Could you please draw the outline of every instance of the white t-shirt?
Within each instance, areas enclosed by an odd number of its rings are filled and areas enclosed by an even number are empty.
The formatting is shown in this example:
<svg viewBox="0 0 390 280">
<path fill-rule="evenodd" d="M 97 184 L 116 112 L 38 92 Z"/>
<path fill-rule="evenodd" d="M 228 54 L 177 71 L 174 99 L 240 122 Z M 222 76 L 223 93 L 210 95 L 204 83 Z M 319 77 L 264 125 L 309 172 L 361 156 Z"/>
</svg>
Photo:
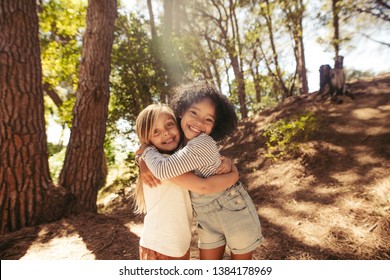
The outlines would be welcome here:
<svg viewBox="0 0 390 280">
<path fill-rule="evenodd" d="M 144 226 L 140 241 L 140 245 L 144 247 L 172 257 L 182 257 L 188 250 L 190 246 L 191 238 L 192 210 L 189 192 L 186 190 L 169 181 L 165 180 L 162 184 L 154 188 L 144 185 L 144 193 L 147 209 L 147 213 L 144 219 Z"/>
</svg>

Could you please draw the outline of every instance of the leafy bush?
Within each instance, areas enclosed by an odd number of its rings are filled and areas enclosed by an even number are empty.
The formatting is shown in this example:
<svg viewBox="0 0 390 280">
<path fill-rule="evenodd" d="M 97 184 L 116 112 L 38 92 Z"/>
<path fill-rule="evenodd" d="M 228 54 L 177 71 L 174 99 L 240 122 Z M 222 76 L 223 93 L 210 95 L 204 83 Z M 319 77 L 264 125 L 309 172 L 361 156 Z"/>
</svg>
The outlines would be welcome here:
<svg viewBox="0 0 390 280">
<path fill-rule="evenodd" d="M 110 166 L 110 170 L 108 175 L 107 182 L 105 186 L 99 190 L 98 195 L 98 205 L 99 211 L 104 212 L 109 211 L 119 203 L 121 204 L 125 204 L 129 203 L 130 192 L 132 191 L 137 178 L 139 173 L 138 168 L 135 162 L 134 157 L 134 153 L 130 152 L 127 157 L 124 161 Z"/>
<path fill-rule="evenodd" d="M 58 179 L 63 166 L 63 163 L 65 158 L 66 150 L 66 146 L 61 147 L 60 151 L 59 149 L 59 145 L 50 144 L 49 147 L 49 151 L 50 155 L 49 160 L 50 174 L 53 181 L 54 182 L 58 182 Z"/>
<path fill-rule="evenodd" d="M 265 154 L 266 157 L 276 159 L 294 156 L 298 154 L 301 144 L 311 139 L 315 134 L 318 128 L 318 119 L 313 112 L 303 112 L 295 115 L 291 118 L 281 119 L 267 126 L 263 134 L 266 139 L 266 144 L 268 148 L 268 153 Z"/>
<path fill-rule="evenodd" d="M 110 170 L 108 176 L 108 183 L 99 191 L 99 195 L 103 197 L 104 196 L 113 193 L 117 193 L 122 192 L 123 189 L 129 187 L 134 184 L 139 174 L 139 169 L 135 162 L 134 157 L 135 157 L 134 152 L 129 152 L 128 156 L 123 162 L 116 164 L 110 166 Z"/>
</svg>

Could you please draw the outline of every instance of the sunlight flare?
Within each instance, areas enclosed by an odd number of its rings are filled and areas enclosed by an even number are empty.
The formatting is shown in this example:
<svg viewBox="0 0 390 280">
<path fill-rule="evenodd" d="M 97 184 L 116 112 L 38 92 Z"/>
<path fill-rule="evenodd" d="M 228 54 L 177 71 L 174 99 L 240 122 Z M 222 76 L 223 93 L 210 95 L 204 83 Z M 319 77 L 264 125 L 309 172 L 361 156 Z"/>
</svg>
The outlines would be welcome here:
<svg viewBox="0 0 390 280">
<path fill-rule="evenodd" d="M 38 237 L 31 245 L 24 256 L 20 259 L 25 260 L 78 260 L 82 259 L 87 260 L 95 260 L 96 258 L 92 251 L 89 250 L 81 237 L 76 233 L 72 233 L 68 235 L 63 231 L 61 236 L 57 236 L 45 242 L 44 243 L 44 239 L 47 239 L 46 235 L 51 234 L 44 228 L 39 232 Z"/>
</svg>

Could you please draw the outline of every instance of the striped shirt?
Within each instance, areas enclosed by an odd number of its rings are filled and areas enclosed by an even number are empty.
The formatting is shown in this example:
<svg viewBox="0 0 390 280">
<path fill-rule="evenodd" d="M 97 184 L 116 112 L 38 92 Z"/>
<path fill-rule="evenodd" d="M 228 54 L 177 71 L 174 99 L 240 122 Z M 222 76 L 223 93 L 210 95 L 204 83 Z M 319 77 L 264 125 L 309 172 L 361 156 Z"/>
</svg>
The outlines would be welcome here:
<svg viewBox="0 0 390 280">
<path fill-rule="evenodd" d="M 155 147 L 151 146 L 146 149 L 143 154 L 143 158 L 148 167 L 155 177 L 161 180 L 170 179 L 194 170 L 197 175 L 204 178 L 214 175 L 216 170 L 221 163 L 220 156 L 216 142 L 209 135 L 202 133 L 197 137 L 188 141 L 187 145 L 168 157 L 164 157 Z"/>
</svg>

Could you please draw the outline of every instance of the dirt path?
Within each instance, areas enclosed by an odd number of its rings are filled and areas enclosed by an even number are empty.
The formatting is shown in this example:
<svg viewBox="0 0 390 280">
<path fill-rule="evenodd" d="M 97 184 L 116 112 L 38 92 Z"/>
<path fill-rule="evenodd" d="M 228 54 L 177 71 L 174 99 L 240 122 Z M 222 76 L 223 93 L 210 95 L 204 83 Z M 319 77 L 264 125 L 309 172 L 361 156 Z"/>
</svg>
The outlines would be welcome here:
<svg viewBox="0 0 390 280">
<path fill-rule="evenodd" d="M 291 98 L 279 106 L 241 124 L 236 134 L 231 137 L 223 147 L 222 153 L 233 158 L 240 171 L 242 181 L 246 184 L 257 207 L 262 224 L 265 240 L 255 254 L 255 259 L 390 259 L 390 75 L 354 82 L 348 87 L 355 98 L 343 97 L 343 104 L 335 105 L 328 101 L 318 100 L 315 95 Z M 127 188 L 122 195 L 110 202 L 114 210 L 109 213 L 79 215 L 53 223 L 30 228 L 2 236 L 0 240 L 0 259 L 137 259 L 139 235 L 142 228 L 142 217 L 135 217 L 131 210 Z M 306 143 L 299 157 L 275 162 L 264 158 L 264 144 L 261 134 L 266 124 L 273 120 L 298 111 L 299 110 L 315 111 L 321 119 L 322 128 L 316 139 Z M 198 259 L 195 230 L 190 257 Z"/>
</svg>

